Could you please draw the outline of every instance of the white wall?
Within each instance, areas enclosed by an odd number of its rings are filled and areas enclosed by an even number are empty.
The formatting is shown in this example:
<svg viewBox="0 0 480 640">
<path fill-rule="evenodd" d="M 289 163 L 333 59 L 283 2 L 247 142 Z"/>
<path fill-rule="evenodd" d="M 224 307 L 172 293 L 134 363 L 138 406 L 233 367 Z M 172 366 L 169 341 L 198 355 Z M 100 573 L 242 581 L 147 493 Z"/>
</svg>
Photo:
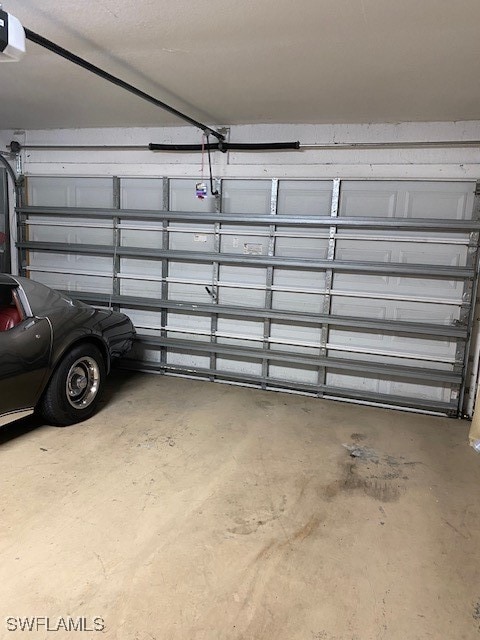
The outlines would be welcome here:
<svg viewBox="0 0 480 640">
<path fill-rule="evenodd" d="M 15 189 L 10 178 L 7 179 L 8 191 L 9 213 L 9 219 L 11 234 L 11 248 L 12 270 L 15 274 L 17 271 L 17 257 L 16 252 L 14 249 L 14 244 L 16 237 L 15 199 Z M 25 139 L 24 132 L 9 130 L 0 130 L 0 151 L 6 152 L 10 151 L 7 146 L 13 138 L 23 144 Z M 15 163 L 11 160 L 12 167 L 16 170 L 17 168 Z M 8 156 L 5 159 L 10 160 Z"/>
<path fill-rule="evenodd" d="M 328 150 L 309 149 L 301 151 L 268 153 L 260 152 L 231 152 L 227 154 L 216 153 L 212 155 L 215 175 L 219 177 L 337 177 L 451 179 L 480 179 L 480 148 L 471 148 Z M 302 145 L 329 143 L 432 141 L 480 140 L 480 121 L 465 122 L 380 124 L 368 125 L 253 125 L 231 127 L 230 138 L 231 142 L 270 142 L 299 140 Z M 99 175 L 197 177 L 200 171 L 200 154 L 159 153 L 146 150 L 75 151 L 61 150 L 26 150 L 23 155 L 25 175 Z M 150 142 L 167 143 L 201 143 L 201 132 L 191 127 L 161 128 L 31 130 L 24 135 L 12 136 L 13 132 L 0 131 L 1 149 L 13 137 L 32 145 L 146 145 Z"/>
</svg>

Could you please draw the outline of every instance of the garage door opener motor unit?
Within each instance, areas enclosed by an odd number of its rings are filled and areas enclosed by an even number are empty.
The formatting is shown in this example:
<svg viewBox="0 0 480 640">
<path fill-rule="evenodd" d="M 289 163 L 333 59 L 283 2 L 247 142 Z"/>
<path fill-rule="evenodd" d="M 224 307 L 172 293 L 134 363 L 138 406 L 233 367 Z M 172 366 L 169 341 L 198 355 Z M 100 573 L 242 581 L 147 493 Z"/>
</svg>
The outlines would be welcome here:
<svg viewBox="0 0 480 640">
<path fill-rule="evenodd" d="M 19 20 L 15 17 L 2 10 L 0 4 L 0 62 L 13 61 L 17 61 L 25 54 L 25 32 Z"/>
</svg>

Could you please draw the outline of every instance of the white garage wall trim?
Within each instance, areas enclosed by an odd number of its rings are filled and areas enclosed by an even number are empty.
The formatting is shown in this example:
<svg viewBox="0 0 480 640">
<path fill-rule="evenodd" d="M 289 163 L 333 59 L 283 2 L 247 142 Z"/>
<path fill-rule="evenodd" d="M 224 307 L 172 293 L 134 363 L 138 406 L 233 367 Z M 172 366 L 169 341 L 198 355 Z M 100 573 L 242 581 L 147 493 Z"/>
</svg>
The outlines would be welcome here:
<svg viewBox="0 0 480 640">
<path fill-rule="evenodd" d="M 314 394 L 320 396 L 457 415 L 463 412 L 468 347 L 475 294 L 480 222 L 479 198 L 474 181 L 231 179 L 217 180 L 220 198 L 194 199 L 194 178 L 54 177 L 29 176 L 23 203 L 18 209 L 18 244 L 20 272 L 44 283 L 68 291 L 86 302 L 121 309 L 130 314 L 139 334 L 127 367 Z"/>
<path fill-rule="evenodd" d="M 8 192 L 8 188 L 6 171 L 0 168 L 0 272 L 5 271 L 10 263 L 10 242 L 9 219 Z"/>
</svg>

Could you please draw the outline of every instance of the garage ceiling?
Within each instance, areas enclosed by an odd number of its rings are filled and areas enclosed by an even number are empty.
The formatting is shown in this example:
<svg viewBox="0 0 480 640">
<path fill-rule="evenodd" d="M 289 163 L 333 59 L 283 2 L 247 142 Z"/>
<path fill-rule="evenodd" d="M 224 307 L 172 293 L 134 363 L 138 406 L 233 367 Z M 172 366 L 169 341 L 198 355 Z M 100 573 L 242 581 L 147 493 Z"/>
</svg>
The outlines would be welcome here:
<svg viewBox="0 0 480 640">
<path fill-rule="evenodd" d="M 3 8 L 17 16 L 26 26 L 161 99 L 213 124 L 376 122 L 454 120 L 480 119 L 480 85 L 478 79 L 480 4 L 477 0 L 402 0 L 271 0 L 234 2 L 222 0 L 139 0 L 125 4 L 114 0 L 88 0 L 78 3 L 67 0 L 24 0 L 20 2 L 6 1 Z M 20 64 L 0 64 L 0 128 L 44 128 L 106 126 L 179 125 L 179 121 L 30 42 L 27 55 Z"/>
</svg>

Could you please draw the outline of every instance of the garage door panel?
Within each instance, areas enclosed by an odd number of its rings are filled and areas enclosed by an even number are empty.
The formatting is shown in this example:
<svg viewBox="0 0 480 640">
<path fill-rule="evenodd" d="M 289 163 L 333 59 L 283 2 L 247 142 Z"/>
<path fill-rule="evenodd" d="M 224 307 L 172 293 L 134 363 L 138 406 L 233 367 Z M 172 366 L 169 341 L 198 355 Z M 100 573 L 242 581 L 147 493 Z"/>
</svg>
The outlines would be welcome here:
<svg viewBox="0 0 480 640">
<path fill-rule="evenodd" d="M 320 347 L 321 335 L 321 329 L 320 325 L 315 326 L 304 324 L 293 324 L 285 322 L 272 321 L 270 327 L 270 336 L 275 349 L 280 348 L 282 341 L 287 342 L 292 345 L 298 345 Z"/>
<path fill-rule="evenodd" d="M 168 277 L 173 278 L 181 278 L 189 280 L 208 280 L 212 275 L 212 270 L 211 265 L 205 263 L 189 262 L 179 262 L 169 261 Z"/>
<path fill-rule="evenodd" d="M 218 303 L 224 305 L 239 306 L 243 306 L 263 308 L 265 300 L 265 293 L 260 290 L 240 288 L 242 287 L 229 288 L 220 286 L 218 288 Z"/>
<path fill-rule="evenodd" d="M 195 368 L 208 369 L 210 364 L 210 359 L 209 355 L 200 354 L 186 350 L 175 349 L 167 351 L 166 362 L 170 365 L 176 365 L 191 368 Z"/>
<path fill-rule="evenodd" d="M 316 346 L 303 346 L 296 344 L 291 344 L 279 343 L 274 339 L 269 340 L 269 347 L 277 352 L 285 352 L 286 354 L 303 355 L 318 357 L 320 357 L 321 353 L 320 345 Z"/>
<path fill-rule="evenodd" d="M 333 279 L 333 294 L 338 289 L 345 293 L 369 293 L 376 294 L 389 293 L 394 293 L 399 294 L 403 292 L 398 289 L 398 279 L 391 276 L 383 275 L 370 275 L 350 273 L 335 273 Z"/>
<path fill-rule="evenodd" d="M 224 213 L 266 214 L 270 213 L 271 199 L 272 190 L 270 181 L 266 180 L 231 180 L 227 179 L 222 181 L 222 209 Z"/>
<path fill-rule="evenodd" d="M 377 242 L 373 243 L 362 243 L 361 247 L 357 243 L 350 241 L 344 241 L 342 240 L 337 242 L 337 248 L 336 257 L 340 260 L 370 262 L 396 262 L 395 257 L 395 253 L 391 246 L 386 243 Z"/>
<path fill-rule="evenodd" d="M 458 183 L 433 183 L 425 185 L 410 182 L 405 184 L 406 193 L 405 210 L 406 217 L 415 218 L 446 219 L 452 219 L 463 220 L 472 218 L 474 189 L 472 184 Z"/>
<path fill-rule="evenodd" d="M 120 308 L 120 311 L 127 314 L 130 318 L 137 329 L 137 331 L 142 330 L 142 334 L 148 327 L 155 330 L 160 330 L 162 326 L 162 315 L 160 311 L 151 311 L 143 309 Z"/>
<path fill-rule="evenodd" d="M 218 303 L 225 305 L 256 307 L 263 307 L 265 302 L 266 269 L 261 267 L 240 267 L 229 265 L 220 265 L 219 272 Z M 242 287 L 242 285 L 250 285 L 247 287 Z"/>
<path fill-rule="evenodd" d="M 440 300 L 450 300 L 460 302 L 463 294 L 463 282 L 456 280 L 451 280 L 415 277 L 409 277 L 357 274 L 351 273 L 337 273 L 334 277 L 334 287 L 333 291 L 338 290 L 345 294 L 352 293 L 364 293 L 393 295 L 407 297 L 412 296 Z"/>
<path fill-rule="evenodd" d="M 328 346 L 331 350 L 350 351 L 361 350 L 361 358 L 369 360 L 378 360 L 370 353 L 377 351 L 410 358 L 420 357 L 426 360 L 439 361 L 455 361 L 456 343 L 445 340 L 429 340 L 424 337 L 418 338 L 408 335 L 393 335 L 386 332 L 360 331 L 346 329 L 330 328 Z M 423 366 L 420 360 L 418 366 Z"/>
<path fill-rule="evenodd" d="M 323 308 L 325 297 L 319 294 L 290 293 L 286 292 L 274 291 L 272 295 L 272 309 L 291 311 L 299 311 L 307 313 L 320 313 Z"/>
<path fill-rule="evenodd" d="M 203 226 L 193 233 L 189 232 L 184 232 L 170 231 L 169 236 L 169 248 L 172 250 L 198 252 L 212 252 L 214 249 L 214 238 L 213 233 L 210 228 Z"/>
<path fill-rule="evenodd" d="M 460 232 L 450 231 L 447 238 L 444 231 L 436 231 L 431 229 L 418 231 L 395 229 L 376 229 L 354 230 L 348 227 L 338 226 L 336 230 L 336 237 L 340 239 L 349 239 L 357 242 L 374 240 L 378 238 L 381 240 L 384 239 L 389 242 L 397 243 L 410 242 L 417 245 L 427 244 L 440 245 L 469 245 L 470 234 L 467 232 Z"/>
<path fill-rule="evenodd" d="M 73 199 L 68 192 L 67 186 L 52 179 L 50 181 L 50 188 L 47 182 L 34 178 L 30 178 L 28 182 L 28 195 L 29 203 L 34 206 L 50 206 L 55 207 L 70 206 Z M 73 202 L 72 206 L 76 206 Z"/>
<path fill-rule="evenodd" d="M 463 281 L 459 280 L 448 280 L 440 278 L 436 279 L 432 278 L 418 278 L 398 277 L 397 281 L 393 280 L 393 285 L 392 289 L 406 295 L 409 293 L 416 296 L 420 295 L 435 298 L 442 300 L 451 300 L 460 301 L 463 295 L 464 285 Z"/>
<path fill-rule="evenodd" d="M 290 365 L 287 363 L 280 364 L 274 362 L 269 364 L 268 373 L 268 377 L 277 381 L 282 380 L 295 383 L 304 383 L 310 385 L 314 385 L 318 384 L 318 368 L 314 367 L 301 367 Z"/>
<path fill-rule="evenodd" d="M 261 286 L 265 286 L 266 270 L 264 267 L 248 267 L 229 265 L 220 265 L 219 277 L 222 282 L 240 284 L 249 284 Z"/>
<path fill-rule="evenodd" d="M 449 372 L 453 371 L 454 363 L 450 362 L 440 361 L 436 362 L 429 357 L 424 359 L 421 355 L 413 350 L 409 354 L 402 356 L 392 351 L 389 355 L 388 350 L 389 344 L 387 340 L 381 348 L 377 349 L 373 347 L 369 350 L 362 352 L 360 346 L 358 351 L 353 351 L 343 352 L 334 348 L 329 348 L 330 362 L 329 368 L 335 370 L 335 359 L 363 362 L 365 365 L 365 371 L 354 375 L 372 375 L 368 370 L 371 364 L 402 366 L 421 369 L 434 369 L 437 371 L 445 371 Z M 419 385 L 422 381 L 423 373 L 418 383 Z M 394 378 L 398 378 L 397 374 Z M 388 379 L 388 374 L 385 375 Z"/>
<path fill-rule="evenodd" d="M 164 198 L 163 183 L 163 179 L 159 178 L 121 178 L 120 183 L 120 197 L 121 209 L 158 210 L 162 210 Z"/>
<path fill-rule="evenodd" d="M 385 343 L 387 342 L 385 332 L 375 331 L 363 331 L 344 329 L 338 329 L 334 327 L 331 327 L 329 333 L 329 345 L 341 347 L 361 348 L 362 350 L 369 349 L 383 349 L 387 348 Z"/>
<path fill-rule="evenodd" d="M 29 276 L 34 280 L 52 288 L 62 290 L 75 292 L 76 291 L 87 291 L 97 293 L 110 294 L 111 290 L 112 281 L 111 274 L 104 277 L 62 273 L 34 271 Z"/>
<path fill-rule="evenodd" d="M 137 361 L 141 363 L 143 362 L 149 364 L 160 364 L 161 356 L 159 350 L 155 349 L 148 348 L 138 342 L 135 342 L 131 350 L 126 356 L 127 360 Z"/>
<path fill-rule="evenodd" d="M 146 248 L 154 248 L 161 249 L 163 245 L 163 231 L 159 229 L 158 230 L 152 229 L 152 223 L 144 221 L 136 221 L 134 226 L 146 228 L 144 230 L 140 229 L 126 229 L 124 224 L 120 226 L 120 246 Z"/>
<path fill-rule="evenodd" d="M 454 246 L 449 247 L 443 246 L 437 246 L 434 250 L 429 246 L 425 246 L 420 249 L 417 247 L 412 247 L 403 245 L 399 251 L 399 262 L 405 263 L 452 266 L 457 267 L 466 265 L 467 252 L 467 248 Z"/>
<path fill-rule="evenodd" d="M 263 339 L 264 326 L 262 321 L 249 320 L 239 317 L 225 317 L 219 316 L 217 320 L 217 326 L 216 333 L 219 342 L 223 341 L 224 342 L 230 338 L 246 337 L 248 339 L 257 341 Z"/>
<path fill-rule="evenodd" d="M 206 198 L 202 200 L 198 199 L 195 195 L 196 191 L 196 184 L 199 180 L 185 179 L 171 179 L 169 182 L 169 196 L 170 210 L 174 211 L 197 212 L 208 212 L 213 213 L 216 207 L 214 198 Z"/>
<path fill-rule="evenodd" d="M 30 254 L 31 265 L 37 267 L 50 267 L 53 269 L 62 269 L 66 270 L 73 269 L 82 273 L 82 271 L 96 271 L 106 274 L 112 274 L 112 264 L 111 259 L 104 257 L 75 254 L 54 253 L 48 254 L 41 252 L 32 251 Z"/>
<path fill-rule="evenodd" d="M 439 385 L 420 385 L 414 384 L 405 379 L 405 381 L 398 380 L 390 382 L 387 392 L 388 393 L 394 396 L 400 396 L 432 400 L 439 402 L 449 402 L 452 392 L 451 388 Z"/>
<path fill-rule="evenodd" d="M 111 245 L 113 234 L 113 227 L 109 229 L 97 228 L 83 228 L 80 226 L 75 226 L 75 222 L 71 220 L 69 226 L 56 226 L 55 224 L 49 225 L 42 223 L 42 225 L 29 225 L 29 238 L 34 241 L 45 242 L 53 242 L 77 244 Z M 81 224 L 82 221 L 77 221 Z"/>
<path fill-rule="evenodd" d="M 387 313 L 388 305 L 391 301 L 378 300 L 372 299 L 367 301 L 363 301 L 356 298 L 333 298 L 331 306 L 332 315 L 338 316 L 357 317 L 383 319 L 387 318 Z"/>
<path fill-rule="evenodd" d="M 420 317 L 424 323 L 435 324 L 454 325 L 459 319 L 460 310 L 457 306 L 449 305 L 426 304 L 421 302 L 404 302 L 396 304 L 393 319 L 410 322 L 416 322 Z"/>
<path fill-rule="evenodd" d="M 188 301 L 202 303 L 211 303 L 211 297 L 205 289 L 205 285 L 200 285 L 186 284 L 174 282 L 169 282 L 168 287 L 168 296 L 169 300 Z"/>
<path fill-rule="evenodd" d="M 224 345 L 228 346 L 252 349 L 261 349 L 261 342 L 259 339 L 247 338 L 243 337 L 242 331 L 242 327 L 240 327 L 238 337 L 225 337 L 217 334 L 216 343 L 220 345 Z"/>
<path fill-rule="evenodd" d="M 120 215 L 109 214 L 94 220 L 75 215 L 75 207 L 112 208 L 117 181 L 112 178 L 31 178 L 28 182 L 29 205 L 68 207 L 61 218 L 27 211 L 22 268 L 33 277 L 59 288 L 103 294 L 98 304 L 108 307 L 114 295 L 142 297 L 146 308 L 124 307 L 148 343 L 137 343 L 130 357 L 161 371 L 196 372 L 203 377 L 244 382 L 308 390 L 314 393 L 364 399 L 455 413 L 461 391 L 460 371 L 472 290 L 464 271 L 472 268 L 477 234 L 464 222 L 473 219 L 475 183 L 403 180 L 277 180 L 225 179 L 216 182 L 221 198 L 196 199 L 195 186 L 199 178 L 120 178 Z M 364 273 L 362 263 L 416 265 L 415 275 L 391 273 Z M 106 256 L 81 254 L 83 245 L 107 246 Z M 115 237 L 135 255 L 125 256 L 112 250 Z M 268 216 L 268 222 L 242 224 L 236 217 Z M 231 216 L 229 223 L 203 219 L 206 214 Z M 158 249 L 161 255 L 141 258 L 141 249 Z M 158 211 L 146 221 L 138 218 L 138 210 Z M 253 266 L 249 261 L 268 256 L 272 264 Z M 290 258 L 300 262 L 294 268 L 274 262 Z M 375 218 L 376 229 L 371 229 L 359 218 Z M 442 275 L 444 268 L 460 270 L 455 277 Z M 181 221 L 160 212 L 184 212 Z M 434 220 L 450 222 L 448 227 L 433 227 Z M 453 327 L 436 336 L 434 326 Z M 240 264 L 228 264 L 233 255 L 242 256 Z M 380 323 L 362 328 L 362 318 Z M 411 323 L 408 332 L 398 326 L 399 322 Z M 346 370 L 336 359 L 352 361 Z M 54 243 L 63 243 L 62 254 L 54 250 Z M 423 275 L 438 267 L 437 277 Z M 321 266 L 312 266 L 312 260 L 327 261 Z M 407 227 L 408 219 L 424 221 Z M 197 254 L 212 253 L 204 262 Z M 355 225 L 342 219 L 355 218 Z M 269 358 L 260 357 L 264 348 Z M 184 309 L 171 308 L 184 303 Z"/>
<path fill-rule="evenodd" d="M 180 313 L 178 312 L 169 311 L 167 315 L 167 323 L 169 328 L 173 329 L 182 330 L 194 334 L 199 332 L 203 333 L 210 332 L 211 324 L 211 316 L 204 314 L 195 314 L 195 316 L 187 312 Z"/>
<path fill-rule="evenodd" d="M 75 206 L 84 207 L 104 207 L 113 206 L 110 184 L 102 184 L 94 183 L 88 187 L 77 185 L 75 189 Z"/>
<path fill-rule="evenodd" d="M 210 336 L 208 331 L 208 335 L 203 333 L 199 330 L 193 333 L 184 331 L 178 331 L 168 330 L 166 333 L 166 338 L 174 340 L 190 340 L 193 342 L 210 342 Z"/>
<path fill-rule="evenodd" d="M 455 342 L 444 340 L 429 340 L 425 338 L 417 338 L 410 336 L 391 336 L 389 341 L 392 350 L 398 353 L 402 353 L 407 357 L 411 357 L 411 353 L 422 356 L 440 364 L 441 360 L 451 362 L 455 361 L 457 345 Z"/>
<path fill-rule="evenodd" d="M 364 375 L 351 375 L 341 372 L 331 370 L 327 372 L 325 380 L 327 386 L 335 387 L 341 389 L 349 389 L 378 393 L 382 393 L 380 386 L 382 381 L 377 378 Z"/>
<path fill-rule="evenodd" d="M 161 281 L 153 281 L 144 276 L 142 279 L 122 277 L 120 280 L 120 294 L 124 296 L 131 296 L 145 298 L 161 299 L 162 293 L 162 285 Z"/>
<path fill-rule="evenodd" d="M 347 217 L 371 217 L 388 218 L 395 217 L 398 207 L 398 194 L 394 184 L 393 188 L 389 183 L 377 182 L 354 182 L 346 181 L 342 183 L 339 211 L 337 215 Z"/>
<path fill-rule="evenodd" d="M 328 239 L 320 239 L 296 238 L 292 239 L 280 237 L 276 239 L 275 252 L 275 256 L 288 257 L 301 257 L 322 260 L 327 259 L 328 245 Z"/>
<path fill-rule="evenodd" d="M 161 273 L 160 264 L 152 260 L 137 258 L 122 258 L 120 260 L 120 269 L 122 273 L 130 275 L 145 276 L 153 276 L 151 275 L 159 276 Z"/>
<path fill-rule="evenodd" d="M 253 376 L 261 376 L 262 372 L 262 364 L 261 360 L 252 359 L 240 357 L 217 357 L 216 362 L 216 366 L 219 371 L 236 373 Z"/>
<path fill-rule="evenodd" d="M 416 264 L 454 266 L 465 266 L 467 258 L 467 247 L 458 245 L 423 244 L 419 246 L 418 243 L 399 243 L 393 247 L 393 241 L 383 242 L 378 240 L 372 241 L 360 241 L 339 239 L 336 244 L 337 250 L 337 258 L 343 260 L 374 262 L 386 262 Z"/>
<path fill-rule="evenodd" d="M 372 297 L 367 299 L 338 296 L 334 296 L 331 307 L 332 315 L 358 317 L 399 320 L 409 322 L 424 322 L 430 324 L 436 324 L 453 325 L 459 318 L 460 311 L 458 306 L 454 305 L 426 303 L 420 301 L 384 300 L 379 300 Z"/>
<path fill-rule="evenodd" d="M 269 237 L 254 234 L 259 229 L 255 227 L 239 229 L 237 226 L 238 234 L 232 235 L 222 235 L 220 245 L 220 252 L 226 254 L 259 255 L 267 255 L 268 251 Z M 242 231 L 250 231 L 250 235 L 242 234 Z"/>
<path fill-rule="evenodd" d="M 83 178 L 57 177 L 29 177 L 27 183 L 28 201 L 30 205 L 45 207 L 113 207 L 113 178 Z"/>
<path fill-rule="evenodd" d="M 342 181 L 339 216 L 390 217 L 403 217 L 437 219 L 450 219 L 455 220 L 471 218 L 473 208 L 474 184 L 466 182 L 456 183 L 397 181 Z"/>
<path fill-rule="evenodd" d="M 291 269 L 280 267 L 275 267 L 273 271 L 273 285 L 277 287 L 292 288 L 304 290 L 309 289 L 317 291 L 325 291 L 325 274 L 324 270 L 318 271 L 315 270 Z"/>
<path fill-rule="evenodd" d="M 332 196 L 332 181 L 298 181 L 280 180 L 278 188 L 278 202 L 277 215 L 326 216 L 330 215 Z"/>
<path fill-rule="evenodd" d="M 327 374 L 327 384 L 334 388 L 381 394 L 393 396 L 392 403 L 394 402 L 395 397 L 402 398 L 409 398 L 421 400 L 427 400 L 444 403 L 448 403 L 451 395 L 451 389 L 438 384 L 422 385 L 412 383 L 408 381 L 394 380 L 390 381 L 378 378 L 367 376 L 360 377 L 333 372 Z"/>
</svg>

